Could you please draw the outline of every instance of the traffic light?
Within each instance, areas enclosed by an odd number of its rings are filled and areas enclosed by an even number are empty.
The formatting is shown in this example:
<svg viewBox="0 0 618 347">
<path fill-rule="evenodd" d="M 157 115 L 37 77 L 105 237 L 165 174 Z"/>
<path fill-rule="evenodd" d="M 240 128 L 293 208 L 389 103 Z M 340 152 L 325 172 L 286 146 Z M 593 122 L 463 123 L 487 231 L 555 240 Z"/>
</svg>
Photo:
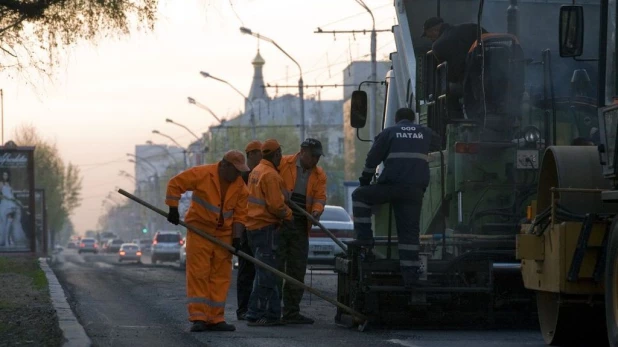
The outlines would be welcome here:
<svg viewBox="0 0 618 347">
<path fill-rule="evenodd" d="M 142 231 L 145 235 L 148 231 L 148 229 L 144 227 L 142 230 Z"/>
</svg>

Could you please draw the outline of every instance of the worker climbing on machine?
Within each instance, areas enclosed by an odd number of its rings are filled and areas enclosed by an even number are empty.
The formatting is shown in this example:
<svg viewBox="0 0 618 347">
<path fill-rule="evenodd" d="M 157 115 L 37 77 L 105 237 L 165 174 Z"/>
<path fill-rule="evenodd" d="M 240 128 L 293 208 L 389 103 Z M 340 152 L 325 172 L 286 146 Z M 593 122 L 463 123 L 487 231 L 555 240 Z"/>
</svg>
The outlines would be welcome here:
<svg viewBox="0 0 618 347">
<path fill-rule="evenodd" d="M 352 194 L 355 237 L 349 244 L 369 248 L 373 247 L 373 233 L 371 225 L 372 206 L 392 202 L 398 234 L 398 246 L 400 262 L 404 285 L 408 287 L 418 285 L 420 262 L 419 258 L 420 242 L 419 238 L 420 218 L 423 196 L 429 181 L 428 152 L 432 150 L 439 150 L 441 146 L 440 136 L 429 128 L 413 122 L 415 115 L 414 111 L 408 108 L 401 108 L 396 113 L 395 118 L 396 124 L 385 129 L 377 135 L 367 157 L 364 170 L 359 180 L 361 185 Z M 379 177 L 377 184 L 369 185 L 379 163 L 384 163 L 384 168 Z"/>
<path fill-rule="evenodd" d="M 268 139 L 262 145 L 262 154 L 263 158 L 250 174 L 248 186 L 249 190 L 247 228 L 247 235 L 251 249 L 256 259 L 276 268 L 278 264 L 277 256 L 281 235 L 281 230 L 288 230 L 293 228 L 293 217 L 291 209 L 286 205 L 286 194 L 283 180 L 277 170 L 282 158 L 281 147 L 275 139 Z M 272 273 L 258 267 L 256 271 L 254 283 L 249 302 L 249 307 L 246 316 L 249 326 L 264 326 L 281 325 L 281 301 L 277 286 L 277 277 Z"/>
<path fill-rule="evenodd" d="M 291 201 L 308 212 L 318 221 L 323 211 L 326 201 L 326 187 L 327 177 L 323 170 L 316 165 L 323 154 L 321 142 L 316 139 L 308 138 L 301 145 L 300 152 L 294 155 L 283 156 L 279 169 L 280 173 Z M 309 241 L 309 232 L 313 223 L 308 221 L 307 217 L 301 212 L 293 209 L 294 223 L 284 228 L 281 235 L 279 251 L 280 270 L 299 281 L 304 282 L 307 264 Z M 314 320 L 300 314 L 300 303 L 304 292 L 303 288 L 279 281 L 283 302 L 283 322 L 287 324 L 313 324 Z"/>
<path fill-rule="evenodd" d="M 253 285 L 255 274 L 255 268 L 253 264 L 242 257 L 238 259 L 237 290 L 237 303 L 238 307 L 236 312 L 238 320 L 244 320 L 248 307 L 249 299 Z M 261 142 L 257 140 L 253 140 L 247 144 L 245 151 L 247 158 L 247 163 L 250 170 L 253 170 L 259 163 L 262 158 L 261 147 L 262 146 Z M 243 230 L 241 240 L 240 250 L 250 256 L 254 256 L 249 245 L 246 230 Z M 240 173 L 246 185 L 248 181 L 250 171 Z"/>
<path fill-rule="evenodd" d="M 437 59 L 439 63 L 447 62 L 448 72 L 448 78 L 450 94 L 447 101 L 449 108 L 449 113 L 454 113 L 455 116 L 464 114 L 458 100 L 463 94 L 463 84 L 465 76 L 466 66 L 466 62 L 470 49 L 478 37 L 478 25 L 473 23 L 462 24 L 455 26 L 445 23 L 440 17 L 433 17 L 426 20 L 424 24 L 424 31 L 421 37 L 426 37 L 433 42 L 432 49 L 433 54 Z M 482 33 L 487 33 L 486 29 L 482 29 Z"/>
<path fill-rule="evenodd" d="M 248 190 L 240 176 L 241 172 L 249 171 L 243 152 L 232 150 L 227 152 L 219 163 L 193 167 L 173 177 L 168 183 L 165 203 L 169 206 L 168 222 L 178 226 L 180 220 L 178 205 L 181 195 L 189 190 L 193 192 L 191 205 L 185 217 L 186 223 L 213 236 L 227 244 L 231 244 L 238 251 L 240 244 L 240 238 L 247 219 L 247 206 Z M 235 331 L 235 326 L 225 322 L 224 313 L 226 298 L 230 283 L 232 270 L 231 255 L 227 250 L 214 244 L 188 229 L 186 253 L 187 306 L 190 320 L 193 324 L 190 330 L 194 332 L 209 331 Z"/>
</svg>

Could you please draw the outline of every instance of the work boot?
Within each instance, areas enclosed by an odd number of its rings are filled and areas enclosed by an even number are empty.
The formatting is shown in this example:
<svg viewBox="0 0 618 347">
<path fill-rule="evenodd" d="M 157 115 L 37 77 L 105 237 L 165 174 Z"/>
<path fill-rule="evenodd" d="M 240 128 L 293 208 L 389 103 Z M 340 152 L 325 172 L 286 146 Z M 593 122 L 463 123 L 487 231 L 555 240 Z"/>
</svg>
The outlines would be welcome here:
<svg viewBox="0 0 618 347">
<path fill-rule="evenodd" d="M 221 322 L 214 324 L 208 324 L 207 326 L 207 330 L 210 331 L 235 331 L 236 329 L 234 325 L 230 324 L 229 324 L 224 321 L 225 322 Z"/>
<path fill-rule="evenodd" d="M 191 332 L 202 332 L 208 330 L 207 324 L 203 321 L 194 321 L 193 324 L 190 329 Z"/>
<path fill-rule="evenodd" d="M 237 316 L 237 320 L 242 321 L 247 319 L 246 316 L 246 312 L 244 313 L 238 313 Z"/>
<path fill-rule="evenodd" d="M 286 324 L 313 324 L 314 320 L 308 317 L 306 317 L 300 314 L 298 314 L 291 317 L 283 317 L 282 321 Z"/>
</svg>

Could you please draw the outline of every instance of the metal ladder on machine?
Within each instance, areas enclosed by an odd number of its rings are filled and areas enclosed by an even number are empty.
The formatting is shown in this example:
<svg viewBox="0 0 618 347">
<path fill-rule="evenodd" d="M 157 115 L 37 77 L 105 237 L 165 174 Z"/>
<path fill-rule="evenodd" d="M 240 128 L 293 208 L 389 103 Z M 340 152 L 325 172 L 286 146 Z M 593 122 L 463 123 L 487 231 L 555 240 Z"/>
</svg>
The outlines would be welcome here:
<svg viewBox="0 0 618 347">
<path fill-rule="evenodd" d="M 611 223 L 608 223 L 604 215 L 590 213 L 586 215 L 582 225 L 577 244 L 569 270 L 567 280 L 570 282 L 575 282 L 581 279 L 579 275 L 585 257 L 586 251 L 593 249 L 597 249 L 598 251 L 597 257 L 592 278 L 593 282 L 598 282 L 602 280 L 602 276 L 605 268 L 605 262 L 608 240 L 611 230 Z M 594 223 L 603 221 L 606 222 L 605 233 L 603 239 L 600 245 L 589 245 L 590 239 Z"/>
</svg>

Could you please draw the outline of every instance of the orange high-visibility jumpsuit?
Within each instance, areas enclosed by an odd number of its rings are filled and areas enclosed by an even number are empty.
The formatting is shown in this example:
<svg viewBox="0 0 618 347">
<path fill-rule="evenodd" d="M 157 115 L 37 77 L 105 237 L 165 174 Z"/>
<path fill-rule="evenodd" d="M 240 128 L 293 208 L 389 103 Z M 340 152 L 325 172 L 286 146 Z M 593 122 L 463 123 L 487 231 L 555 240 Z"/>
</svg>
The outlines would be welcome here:
<svg viewBox="0 0 618 347">
<path fill-rule="evenodd" d="M 317 166 L 311 171 L 307 184 L 306 194 L 306 211 L 312 214 L 316 211 L 319 215 L 323 212 L 327 197 L 326 192 L 326 188 L 327 176 L 321 167 Z M 297 169 L 297 162 L 300 153 L 283 156 L 278 169 L 284 183 L 284 186 L 290 196 L 294 191 L 296 183 Z M 310 230 L 312 223 L 308 220 L 307 230 Z"/>
<path fill-rule="evenodd" d="M 247 217 L 247 205 L 248 191 L 243 180 L 240 176 L 232 183 L 225 182 L 218 174 L 218 164 L 211 164 L 192 168 L 183 172 L 172 178 L 168 184 L 165 203 L 169 206 L 178 206 L 181 194 L 187 191 L 193 191 L 191 205 L 185 217 L 185 222 L 211 235 L 228 244 L 232 242 L 232 227 L 233 223 L 245 224 Z M 224 316 L 225 302 L 231 279 L 232 265 L 232 256 L 229 251 L 210 242 L 192 231 L 188 229 L 186 249 L 187 254 L 186 267 L 187 305 L 189 316 L 189 321 L 203 321 L 210 325 L 225 321 Z"/>
<path fill-rule="evenodd" d="M 262 159 L 257 167 L 250 173 L 248 184 L 248 189 L 250 193 L 248 209 L 248 218 L 246 226 L 248 231 L 257 230 L 269 225 L 280 223 L 282 219 L 292 219 L 292 210 L 285 204 L 286 192 L 283 181 L 272 163 L 264 159 Z"/>
</svg>

